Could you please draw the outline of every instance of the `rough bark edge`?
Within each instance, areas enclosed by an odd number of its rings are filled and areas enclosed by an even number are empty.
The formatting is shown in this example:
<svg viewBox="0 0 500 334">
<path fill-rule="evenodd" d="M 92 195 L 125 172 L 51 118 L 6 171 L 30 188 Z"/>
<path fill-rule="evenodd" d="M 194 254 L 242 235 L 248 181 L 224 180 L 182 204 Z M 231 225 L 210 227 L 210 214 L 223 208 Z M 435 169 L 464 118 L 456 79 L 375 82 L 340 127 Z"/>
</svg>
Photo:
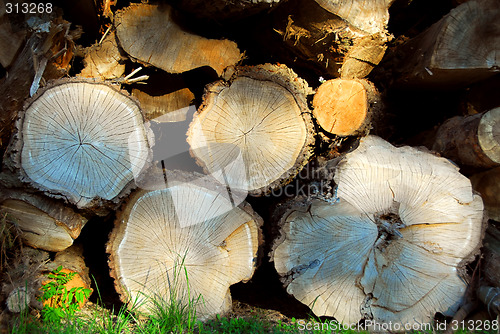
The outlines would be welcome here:
<svg viewBox="0 0 500 334">
<path fill-rule="evenodd" d="M 288 286 L 293 280 L 292 276 L 294 272 L 288 272 L 282 274 L 278 272 L 274 263 L 275 252 L 277 248 L 287 240 L 287 235 L 284 231 L 285 225 L 290 223 L 286 221 L 290 215 L 297 211 L 304 213 L 309 212 L 312 204 L 312 198 L 300 197 L 294 198 L 282 203 L 276 207 L 272 215 L 275 219 L 276 223 L 275 228 L 277 231 L 275 239 L 272 242 L 271 249 L 268 255 L 270 260 L 269 261 L 273 263 L 273 268 L 278 274 L 280 281 L 286 290 Z"/>
<path fill-rule="evenodd" d="M 121 301 L 131 307 L 133 307 L 133 300 L 131 300 L 128 292 L 121 283 L 121 273 L 117 264 L 120 260 L 115 256 L 125 233 L 126 224 L 124 222 L 129 216 L 134 203 L 145 194 L 152 190 L 136 189 L 123 204 L 121 208 L 117 213 L 113 228 L 109 235 L 108 241 L 106 244 L 106 252 L 108 255 L 108 264 L 110 275 L 113 280 L 115 289 L 119 295 Z M 175 170 L 166 172 L 167 179 L 171 177 L 177 181 L 186 182 L 197 185 L 210 191 L 227 191 L 227 187 L 223 186 L 214 179 L 209 181 L 206 175 Z M 256 260 L 253 267 L 252 276 L 260 263 L 262 256 L 262 246 L 264 243 L 262 228 L 264 222 L 262 218 L 254 211 L 249 203 L 244 201 L 236 206 L 251 216 L 256 225 L 258 233 L 258 240 L 257 251 L 255 255 Z M 155 177 L 163 177 L 162 173 L 159 169 L 152 168 L 149 172 L 156 173 Z M 249 280 L 244 280 L 240 281 L 245 283 Z M 165 188 L 159 187 L 157 190 Z"/>
<path fill-rule="evenodd" d="M 61 199 L 79 209 L 95 209 L 99 207 L 108 207 L 112 210 L 116 209 L 122 199 L 130 194 L 132 190 L 136 188 L 134 180 L 129 181 L 125 187 L 112 200 L 107 200 L 97 197 L 92 198 L 85 206 L 80 207 L 74 203 L 69 198 L 70 194 L 62 192 L 57 193 L 38 184 L 30 179 L 22 167 L 21 162 L 21 153 L 23 146 L 23 139 L 22 128 L 24 121 L 26 110 L 49 89 L 62 85 L 70 83 L 86 83 L 106 86 L 128 98 L 136 104 L 140 113 L 144 125 L 146 125 L 145 119 L 139 101 L 125 91 L 107 82 L 98 79 L 72 78 L 65 78 L 50 82 L 33 96 L 25 101 L 23 110 L 18 113 L 14 128 L 14 133 L 8 146 L 4 156 L 4 165 L 26 185 L 33 189 L 42 191 L 47 196 L 57 199 Z M 144 169 L 150 165 L 152 160 L 152 153 L 149 148 L 148 155 Z M 107 210 L 103 209 L 102 211 L 98 211 L 97 214 L 105 215 Z M 149 137 L 148 130 L 145 126 L 145 134 Z"/>
<path fill-rule="evenodd" d="M 221 90 L 230 86 L 234 80 L 240 77 L 247 77 L 255 80 L 272 82 L 281 86 L 292 94 L 300 110 L 306 129 L 306 137 L 302 148 L 295 162 L 293 167 L 286 171 L 277 179 L 266 186 L 252 190 L 248 190 L 249 195 L 257 197 L 263 196 L 270 193 L 272 190 L 277 189 L 290 183 L 293 179 L 309 161 L 313 154 L 316 137 L 316 133 L 312 119 L 312 112 L 309 110 L 306 98 L 309 95 L 313 94 L 313 90 L 309 87 L 306 81 L 298 77 L 295 72 L 284 65 L 274 65 L 269 63 L 262 65 L 235 67 L 231 68 L 227 68 L 224 74 L 225 80 L 217 81 L 206 86 L 202 103 L 195 114 L 187 132 L 187 142 L 191 143 L 193 134 L 192 130 L 197 121 L 199 116 L 204 112 L 208 106 L 213 104 L 213 93 L 217 93 Z M 197 158 L 190 144 L 189 153 L 195 159 L 197 164 L 202 167 L 205 173 L 210 174 L 204 162 Z"/>
</svg>

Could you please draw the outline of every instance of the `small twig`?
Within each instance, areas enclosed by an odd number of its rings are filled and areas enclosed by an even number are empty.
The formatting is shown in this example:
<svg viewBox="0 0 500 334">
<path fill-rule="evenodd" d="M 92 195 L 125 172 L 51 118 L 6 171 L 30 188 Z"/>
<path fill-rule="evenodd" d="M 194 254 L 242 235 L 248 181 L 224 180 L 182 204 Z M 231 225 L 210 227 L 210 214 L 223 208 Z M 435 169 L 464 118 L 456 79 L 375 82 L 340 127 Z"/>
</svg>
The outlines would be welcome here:
<svg viewBox="0 0 500 334">
<path fill-rule="evenodd" d="M 104 34 L 100 40 L 98 44 L 100 45 L 103 41 L 111 29 L 112 25 L 110 25 L 107 30 L 106 30 Z"/>
<path fill-rule="evenodd" d="M 143 67 L 139 67 L 126 76 L 125 77 L 112 80 L 113 82 L 117 82 L 118 83 L 123 84 L 140 83 L 145 84 L 144 82 L 140 82 L 140 81 L 144 81 L 150 78 L 149 77 L 148 75 L 143 75 L 139 77 L 135 78 L 130 78 L 134 75 L 139 72 L 142 68 Z"/>
</svg>

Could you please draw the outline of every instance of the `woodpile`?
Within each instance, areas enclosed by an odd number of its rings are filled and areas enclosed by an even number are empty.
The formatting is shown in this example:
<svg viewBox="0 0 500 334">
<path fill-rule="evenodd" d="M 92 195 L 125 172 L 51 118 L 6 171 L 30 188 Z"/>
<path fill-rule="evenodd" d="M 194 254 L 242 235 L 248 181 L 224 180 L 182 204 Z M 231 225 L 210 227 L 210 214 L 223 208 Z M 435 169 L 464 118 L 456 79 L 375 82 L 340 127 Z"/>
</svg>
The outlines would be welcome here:
<svg viewBox="0 0 500 334">
<path fill-rule="evenodd" d="M 45 274 L 61 264 L 66 272 L 76 272 L 79 286 L 96 290 L 89 273 L 96 274 L 99 283 L 109 278 L 123 303 L 149 314 L 161 303 L 192 304 L 202 321 L 231 312 L 233 286 L 259 285 L 253 274 L 271 279 L 316 316 L 328 316 L 348 325 L 371 320 L 382 323 L 431 324 L 438 317 L 465 317 L 476 297 L 491 314 L 498 312 L 500 250 L 498 246 L 500 154 L 498 136 L 500 105 L 498 71 L 500 67 L 499 10 L 496 0 L 473 0 L 438 3 L 422 7 L 420 1 L 366 0 L 287 0 L 118 2 L 109 0 L 83 3 L 78 15 L 69 3 L 42 15 L 11 13 L 5 2 L 0 5 L 0 223 L 15 227 L 23 246 L 0 270 L 0 301 L 12 313 L 43 306 L 36 299 Z M 108 263 L 104 272 L 91 260 L 96 252 Z M 273 294 L 266 282 L 261 295 Z"/>
</svg>

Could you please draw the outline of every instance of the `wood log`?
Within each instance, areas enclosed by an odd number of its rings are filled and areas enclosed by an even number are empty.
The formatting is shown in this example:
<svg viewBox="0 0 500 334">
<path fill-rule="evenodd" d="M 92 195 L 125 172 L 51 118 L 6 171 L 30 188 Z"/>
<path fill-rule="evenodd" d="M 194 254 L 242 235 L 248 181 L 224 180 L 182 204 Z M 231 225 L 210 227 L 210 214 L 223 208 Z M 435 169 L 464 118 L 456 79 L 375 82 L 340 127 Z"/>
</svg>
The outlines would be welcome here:
<svg viewBox="0 0 500 334">
<path fill-rule="evenodd" d="M 55 252 L 61 251 L 71 246 L 73 242 L 80 234 L 82 229 L 88 220 L 70 208 L 66 207 L 59 201 L 44 196 L 40 194 L 30 192 L 15 176 L 5 171 L 0 173 L 0 209 L 8 215 L 6 217 L 8 222 L 15 225 L 20 232 L 20 237 L 24 245 L 39 249 Z"/>
<path fill-rule="evenodd" d="M 61 266 L 61 273 L 75 273 L 74 278 L 65 284 L 66 289 L 70 290 L 75 287 L 81 287 L 92 291 L 88 271 L 84 261 L 82 253 L 83 249 L 79 246 L 74 245 L 62 251 L 57 253 L 53 261 L 49 261 L 49 257 L 47 253 L 40 253 L 33 249 L 26 247 L 23 252 L 20 263 L 16 263 L 9 273 L 10 282 L 3 285 L 3 290 L 9 291 L 7 301 L 7 305 L 10 312 L 18 313 L 30 306 L 39 309 L 44 305 L 49 305 L 53 304 L 53 299 L 49 299 L 41 303 L 38 300 L 42 292 L 40 287 L 50 281 L 48 274 Z M 87 298 L 79 305 L 82 306 L 87 302 Z"/>
<path fill-rule="evenodd" d="M 142 109 L 145 117 L 148 120 L 153 120 L 160 123 L 165 122 L 174 122 L 186 120 L 186 113 L 188 108 L 193 105 L 193 102 L 195 98 L 194 94 L 187 88 L 183 88 L 167 94 L 157 96 L 153 96 L 137 89 L 132 89 L 132 95 L 139 100 Z"/>
<path fill-rule="evenodd" d="M 380 112 L 381 104 L 380 96 L 373 84 L 365 80 L 347 79 L 334 79 L 325 82 L 318 88 L 314 96 L 313 103 L 313 114 L 321 128 L 325 131 L 331 134 L 341 136 L 361 135 L 368 134 L 372 127 L 372 122 Z"/>
<path fill-rule="evenodd" d="M 203 319 L 228 312 L 231 308 L 231 299 L 229 286 L 241 281 L 248 281 L 252 276 L 257 263 L 257 253 L 261 240 L 260 227 L 263 220 L 245 203 L 235 206 L 232 198 L 227 194 L 226 188 L 196 175 L 193 180 L 177 178 L 180 172 L 168 178 L 168 188 L 161 188 L 149 192 L 141 191 L 134 193 L 118 216 L 107 246 L 107 251 L 110 255 L 109 263 L 116 288 L 121 297 L 129 306 L 138 305 L 140 310 L 148 313 L 155 312 L 153 302 L 166 303 L 174 302 L 182 306 L 190 303 L 196 307 L 196 316 Z"/>
<path fill-rule="evenodd" d="M 20 286 L 10 292 L 7 298 L 6 303 L 7 308 L 10 312 L 15 313 L 20 313 L 27 309 L 31 302 L 31 296 L 26 287 Z"/>
<path fill-rule="evenodd" d="M 479 299 L 486 306 L 487 310 L 491 315 L 495 314 L 500 316 L 500 230 L 493 224 L 490 223 L 486 231 L 483 243 L 483 279 L 477 291 L 477 295 Z"/>
<path fill-rule="evenodd" d="M 42 190 L 49 196 L 62 197 L 79 208 L 89 208 L 100 205 L 102 201 L 112 201 L 117 202 L 122 195 L 130 190 L 134 178 L 146 164 L 150 154 L 141 112 L 136 102 L 112 86 L 84 81 L 71 81 L 63 80 L 47 88 L 33 99 L 24 110 L 17 125 L 18 130 L 12 151 L 22 177 L 36 188 Z"/>
<path fill-rule="evenodd" d="M 500 314 L 500 288 L 496 287 L 496 288 L 483 285 L 478 289 L 478 296 L 481 301 L 486 305 L 487 309 L 490 314 L 496 314 L 498 317 Z"/>
<path fill-rule="evenodd" d="M 500 120 L 500 107 L 491 110 L 487 112 L 465 117 L 456 116 L 444 122 L 438 129 L 432 149 L 462 166 L 468 166 L 480 168 L 490 168 L 499 166 L 500 160 L 500 145 L 498 141 L 498 135 Z"/>
<path fill-rule="evenodd" d="M 500 222 L 500 167 L 497 167 L 478 174 L 472 175 L 470 178 L 473 188 L 480 193 L 484 203 L 484 205 L 490 219 Z"/>
<path fill-rule="evenodd" d="M 330 199 L 315 199 L 303 202 L 298 201 L 281 218 L 281 238 L 275 240 L 273 258 L 277 272 L 283 277 L 288 292 L 311 309 L 318 316 L 332 316 L 343 323 L 352 324 L 362 319 L 372 319 L 378 323 L 425 324 L 432 322 L 435 311 L 451 317 L 463 301 L 467 285 L 464 265 L 474 257 L 480 248 L 483 226 L 483 207 L 481 198 L 473 193 L 469 180 L 458 172 L 457 167 L 445 159 L 408 147 L 396 148 L 378 137 L 368 136 L 362 139 L 358 147 L 344 157 L 336 167 L 334 179 L 337 186 Z"/>
<path fill-rule="evenodd" d="M 240 60 L 241 56 L 236 43 L 228 40 L 220 40 L 208 39 L 191 33 L 179 26 L 173 18 L 174 12 L 169 5 L 134 4 L 116 13 L 115 18 L 116 32 L 121 46 L 132 58 L 146 65 L 152 65 L 171 73 L 179 73 L 203 66 L 211 66 L 220 76 L 226 67 L 234 65 Z"/>
<path fill-rule="evenodd" d="M 14 193 L 10 192 L 11 198 L 6 200 L 0 201 L 0 208 L 7 213 L 10 221 L 18 226 L 21 231 L 21 236 L 23 243 L 32 247 L 54 252 L 61 251 L 71 246 L 80 233 L 87 220 L 70 209 L 63 206 L 58 202 L 43 198 L 39 196 L 22 193 L 17 193 L 19 199 L 12 199 Z"/>
<path fill-rule="evenodd" d="M 500 19 L 500 12 L 497 0 L 473 0 L 468 1 L 453 9 L 444 17 L 422 33 L 395 49 L 378 69 L 376 73 L 398 87 L 431 89 L 430 88 L 450 89 L 464 87 L 497 74 L 500 66 L 500 27 L 498 23 Z"/>
<path fill-rule="evenodd" d="M 125 73 L 125 65 L 124 60 L 127 58 L 121 54 L 118 45 L 116 37 L 114 32 L 110 32 L 101 43 L 98 43 L 90 47 L 85 51 L 86 55 L 83 61 L 85 66 L 78 76 L 86 78 L 97 78 L 103 80 L 119 78 Z"/>
<path fill-rule="evenodd" d="M 7 69 L 12 63 L 16 55 L 19 51 L 25 39 L 26 35 L 26 31 L 20 27 L 11 22 L 8 15 L 5 10 L 5 4 L 3 0 L 0 4 L 0 65 Z"/>
<path fill-rule="evenodd" d="M 273 29 L 281 35 L 285 44 L 294 54 L 308 63 L 314 64 L 319 75 L 327 75 L 333 77 L 362 78 L 368 75 L 374 67 L 381 61 L 387 47 L 386 43 L 390 40 L 390 36 L 384 31 L 372 34 L 355 27 L 350 22 L 326 10 L 310 0 L 293 1 L 289 6 L 280 6 L 274 15 Z M 325 6 L 328 1 L 316 1 Z M 333 1 L 329 4 L 333 6 L 335 2 L 339 3 L 343 1 Z M 356 7 L 354 1 L 352 6 Z"/>
<path fill-rule="evenodd" d="M 262 195 L 289 182 L 309 160 L 314 142 L 314 131 L 306 98 L 312 91 L 304 80 L 300 79 L 295 73 L 286 67 L 267 64 L 259 66 L 239 68 L 228 82 L 220 81 L 207 86 L 203 102 L 191 124 L 188 133 L 188 141 L 193 155 L 206 172 L 231 188 L 240 190 L 256 196 Z"/>
<path fill-rule="evenodd" d="M 389 18 L 389 14 L 388 9 L 395 0 L 366 0 L 362 1 L 350 0 L 315 0 L 318 4 L 326 10 L 340 17 L 355 27 L 364 31 L 370 34 L 382 33 L 386 31 Z"/>
<path fill-rule="evenodd" d="M 26 246 L 22 248 L 22 252 L 18 253 L 11 263 L 5 274 L 9 279 L 2 282 L 2 293 L 8 298 L 7 307 L 10 312 L 16 313 L 21 312 L 29 307 L 38 309 L 42 309 L 42 303 L 36 299 L 40 294 L 40 290 L 41 282 L 47 277 L 42 274 L 46 268 L 46 264 L 50 261 L 49 253 Z"/>
</svg>

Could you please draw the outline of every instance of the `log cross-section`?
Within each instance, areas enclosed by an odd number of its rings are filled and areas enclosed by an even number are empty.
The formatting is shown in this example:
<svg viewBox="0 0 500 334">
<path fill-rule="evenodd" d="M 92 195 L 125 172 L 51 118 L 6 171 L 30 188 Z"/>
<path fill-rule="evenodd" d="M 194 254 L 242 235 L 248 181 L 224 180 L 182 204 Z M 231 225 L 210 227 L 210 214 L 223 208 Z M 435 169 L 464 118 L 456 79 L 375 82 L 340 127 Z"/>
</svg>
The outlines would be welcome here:
<svg viewBox="0 0 500 334">
<path fill-rule="evenodd" d="M 358 148 L 344 157 L 336 168 L 334 180 L 337 185 L 335 199 L 315 199 L 311 202 L 296 203 L 281 219 L 282 237 L 276 241 L 273 254 L 276 269 L 287 285 L 287 291 L 309 307 L 319 316 L 331 316 L 347 324 L 357 323 L 360 319 L 372 319 L 379 323 L 394 323 L 414 325 L 430 323 L 436 311 L 451 317 L 463 301 L 467 284 L 463 267 L 479 249 L 483 227 L 483 206 L 481 198 L 473 193 L 469 179 L 457 172 L 457 167 L 445 159 L 408 147 L 396 148 L 378 137 L 370 136 L 363 138 Z"/>
<path fill-rule="evenodd" d="M 248 281 L 252 276 L 257 263 L 257 253 L 260 242 L 260 227 L 262 220 L 245 202 L 235 207 L 228 197 L 224 187 L 217 186 L 213 183 L 201 184 L 197 181 L 189 182 L 181 182 L 169 179 L 169 187 L 148 192 L 140 191 L 134 194 L 118 217 L 107 248 L 110 258 L 111 275 L 115 278 L 115 285 L 123 301 L 128 303 L 132 308 L 137 302 L 141 311 L 155 313 L 155 301 L 175 302 L 185 306 L 189 303 L 196 307 L 197 317 L 202 319 L 228 312 L 231 308 L 230 285 L 243 281 Z"/>
<path fill-rule="evenodd" d="M 117 90 L 107 85 L 88 82 L 64 82 L 47 89 L 33 100 L 25 110 L 18 125 L 18 140 L 16 144 L 21 153 L 17 155 L 24 178 L 35 186 L 51 195 L 62 196 L 79 207 L 87 207 L 94 198 L 108 200 L 113 200 L 122 192 L 144 166 L 149 156 L 149 149 L 141 112 L 138 105 L 129 97 Z"/>
<path fill-rule="evenodd" d="M 266 194 L 271 190 L 279 187 L 295 176 L 308 161 L 312 153 L 312 146 L 314 142 L 314 132 L 310 113 L 306 101 L 307 94 L 312 92 L 305 82 L 285 66 L 266 65 L 240 69 L 230 82 L 219 81 L 207 87 L 203 105 L 199 109 L 188 131 L 188 140 L 193 154 L 206 171 L 231 188 L 241 190 L 255 196 Z"/>
</svg>

